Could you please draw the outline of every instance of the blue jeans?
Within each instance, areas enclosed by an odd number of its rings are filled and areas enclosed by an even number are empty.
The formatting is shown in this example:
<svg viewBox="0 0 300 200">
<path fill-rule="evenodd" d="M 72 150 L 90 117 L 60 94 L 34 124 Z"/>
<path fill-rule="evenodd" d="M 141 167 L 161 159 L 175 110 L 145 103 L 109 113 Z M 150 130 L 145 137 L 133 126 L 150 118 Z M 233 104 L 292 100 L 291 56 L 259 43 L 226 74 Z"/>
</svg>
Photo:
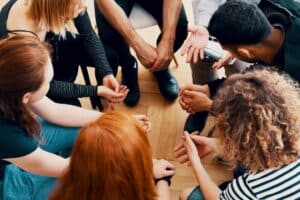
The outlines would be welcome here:
<svg viewBox="0 0 300 200">
<path fill-rule="evenodd" d="M 3 191 L 2 196 L 1 194 L 3 200 L 46 200 L 48 196 L 52 191 L 56 183 L 56 179 L 54 178 L 42 176 L 30 173 L 23 170 L 12 164 L 6 166 L 4 176 L 2 189 Z M 44 150 L 52 153 L 59 154 L 66 157 L 69 156 L 74 142 L 79 132 L 79 128 L 73 128 L 58 126 L 45 121 L 46 120 L 39 119 L 41 127 L 41 133 L 45 143 L 39 146 Z"/>
<path fill-rule="evenodd" d="M 199 187 L 199 186 L 195 187 L 194 189 L 190 194 L 187 199 L 188 200 L 204 200 L 203 194 L 202 193 Z"/>
</svg>

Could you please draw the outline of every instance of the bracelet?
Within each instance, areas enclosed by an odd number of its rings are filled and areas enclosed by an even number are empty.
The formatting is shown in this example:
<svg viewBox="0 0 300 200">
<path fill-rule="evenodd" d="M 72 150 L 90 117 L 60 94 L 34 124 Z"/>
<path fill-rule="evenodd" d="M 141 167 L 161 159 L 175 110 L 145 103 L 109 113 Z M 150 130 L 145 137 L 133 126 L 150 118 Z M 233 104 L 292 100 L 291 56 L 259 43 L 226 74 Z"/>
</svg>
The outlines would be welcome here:
<svg viewBox="0 0 300 200">
<path fill-rule="evenodd" d="M 155 179 L 155 183 L 156 185 L 159 181 L 163 180 L 167 182 L 170 187 L 171 183 L 171 180 L 172 176 L 166 176 L 164 177 L 160 177 L 162 178 Z"/>
</svg>

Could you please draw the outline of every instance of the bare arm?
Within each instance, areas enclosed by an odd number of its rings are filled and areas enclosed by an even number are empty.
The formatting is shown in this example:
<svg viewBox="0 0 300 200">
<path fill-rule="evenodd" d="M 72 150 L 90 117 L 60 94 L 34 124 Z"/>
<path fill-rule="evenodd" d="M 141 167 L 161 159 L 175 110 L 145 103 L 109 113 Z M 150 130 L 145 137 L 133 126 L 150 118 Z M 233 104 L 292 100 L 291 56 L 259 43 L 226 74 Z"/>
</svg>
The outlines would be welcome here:
<svg viewBox="0 0 300 200">
<path fill-rule="evenodd" d="M 69 160 L 68 158 L 66 159 L 51 153 L 45 151 L 39 148 L 36 149 L 36 150 L 29 154 L 21 157 L 4 159 L 5 160 L 16 165 L 20 168 L 26 171 L 36 174 L 46 176 L 59 178 L 62 177 L 69 164 Z"/>
<path fill-rule="evenodd" d="M 193 164 L 193 168 L 197 181 L 202 192 L 204 197 L 204 199 L 208 199 L 215 200 L 219 199 L 220 192 L 221 192 L 217 185 L 215 184 L 206 171 L 201 163 L 200 162 L 197 164 Z"/>
<path fill-rule="evenodd" d="M 217 185 L 215 184 L 208 174 L 203 166 L 195 143 L 191 137 L 195 137 L 196 136 L 191 136 L 186 132 L 184 133 L 185 137 L 185 144 L 184 144 L 188 154 L 189 160 L 193 168 L 197 181 L 202 192 L 204 197 L 204 199 L 215 200 L 219 199 L 220 192 L 221 192 Z M 216 140 L 210 140 L 207 142 L 211 145 L 212 149 L 216 150 Z M 199 144 L 200 141 L 195 141 Z"/>
<path fill-rule="evenodd" d="M 164 41 L 164 40 L 169 42 L 173 45 L 175 38 L 175 34 L 179 16 L 182 5 L 182 1 L 180 0 L 163 0 L 163 26 L 162 31 L 163 35 L 162 36 L 162 41 Z"/>
<path fill-rule="evenodd" d="M 140 62 L 146 67 L 150 68 L 154 63 L 156 59 L 157 55 L 155 48 L 143 40 L 136 32 L 130 23 L 127 16 L 126 15 L 119 5 L 113 0 L 97 0 L 97 2 L 98 6 L 102 13 L 105 17 L 110 23 L 120 34 L 125 40 L 135 51 Z"/>
<path fill-rule="evenodd" d="M 142 40 L 143 40 L 136 32 L 130 23 L 125 13 L 119 5 L 113 0 L 97 0 L 98 8 L 100 9 L 102 13 L 105 17 L 110 23 L 122 36 L 127 42 L 129 45 L 135 49 L 138 44 Z"/>
<path fill-rule="evenodd" d="M 51 100 L 47 97 L 43 98 L 37 102 L 30 104 L 30 107 L 34 113 L 35 113 L 39 116 L 52 123 L 63 126 L 72 127 L 81 127 L 92 121 L 96 119 L 100 116 L 102 115 L 102 113 L 97 111 L 91 110 L 86 109 L 70 105 L 56 103 Z"/>
<path fill-rule="evenodd" d="M 181 0 L 163 0 L 163 21 L 162 34 L 162 38 L 158 45 L 156 49 L 157 55 L 155 62 L 152 66 L 150 70 L 153 71 L 159 71 L 168 68 L 169 65 L 172 59 L 174 42 L 176 34 L 176 29 L 180 12 L 181 7 L 182 5 Z"/>
<path fill-rule="evenodd" d="M 162 180 L 158 182 L 157 182 L 156 186 L 157 190 L 157 200 L 170 200 L 171 198 L 170 193 L 170 189 L 167 182 L 163 180 Z"/>
</svg>

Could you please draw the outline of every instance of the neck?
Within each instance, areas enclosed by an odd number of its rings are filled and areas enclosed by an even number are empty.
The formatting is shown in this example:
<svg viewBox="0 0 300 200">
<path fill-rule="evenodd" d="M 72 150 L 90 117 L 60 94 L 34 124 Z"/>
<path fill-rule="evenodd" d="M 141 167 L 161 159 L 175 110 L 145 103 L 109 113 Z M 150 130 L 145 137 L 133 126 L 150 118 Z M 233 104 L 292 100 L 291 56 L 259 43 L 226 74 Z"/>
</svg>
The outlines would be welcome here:
<svg viewBox="0 0 300 200">
<path fill-rule="evenodd" d="M 262 44 L 265 47 L 261 49 L 261 60 L 265 62 L 267 64 L 272 65 L 275 57 L 278 52 L 282 46 L 284 42 L 284 39 L 285 33 L 282 31 L 273 27 L 272 28 L 271 33 L 267 38 Z"/>
</svg>

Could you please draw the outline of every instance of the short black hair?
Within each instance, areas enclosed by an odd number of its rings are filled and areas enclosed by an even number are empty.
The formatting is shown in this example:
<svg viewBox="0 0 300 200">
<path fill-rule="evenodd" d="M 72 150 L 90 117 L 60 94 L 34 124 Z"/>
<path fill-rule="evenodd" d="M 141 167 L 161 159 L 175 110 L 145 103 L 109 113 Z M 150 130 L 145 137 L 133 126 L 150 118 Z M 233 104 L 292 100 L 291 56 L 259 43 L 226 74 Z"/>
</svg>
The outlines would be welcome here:
<svg viewBox="0 0 300 200">
<path fill-rule="evenodd" d="M 262 42 L 271 32 L 271 25 L 266 17 L 262 11 L 255 4 L 248 1 L 242 0 L 230 0 L 225 3 L 219 7 L 210 20 L 208 29 L 211 35 L 217 38 L 218 41 L 223 45 L 247 45 L 256 44 Z"/>
</svg>

